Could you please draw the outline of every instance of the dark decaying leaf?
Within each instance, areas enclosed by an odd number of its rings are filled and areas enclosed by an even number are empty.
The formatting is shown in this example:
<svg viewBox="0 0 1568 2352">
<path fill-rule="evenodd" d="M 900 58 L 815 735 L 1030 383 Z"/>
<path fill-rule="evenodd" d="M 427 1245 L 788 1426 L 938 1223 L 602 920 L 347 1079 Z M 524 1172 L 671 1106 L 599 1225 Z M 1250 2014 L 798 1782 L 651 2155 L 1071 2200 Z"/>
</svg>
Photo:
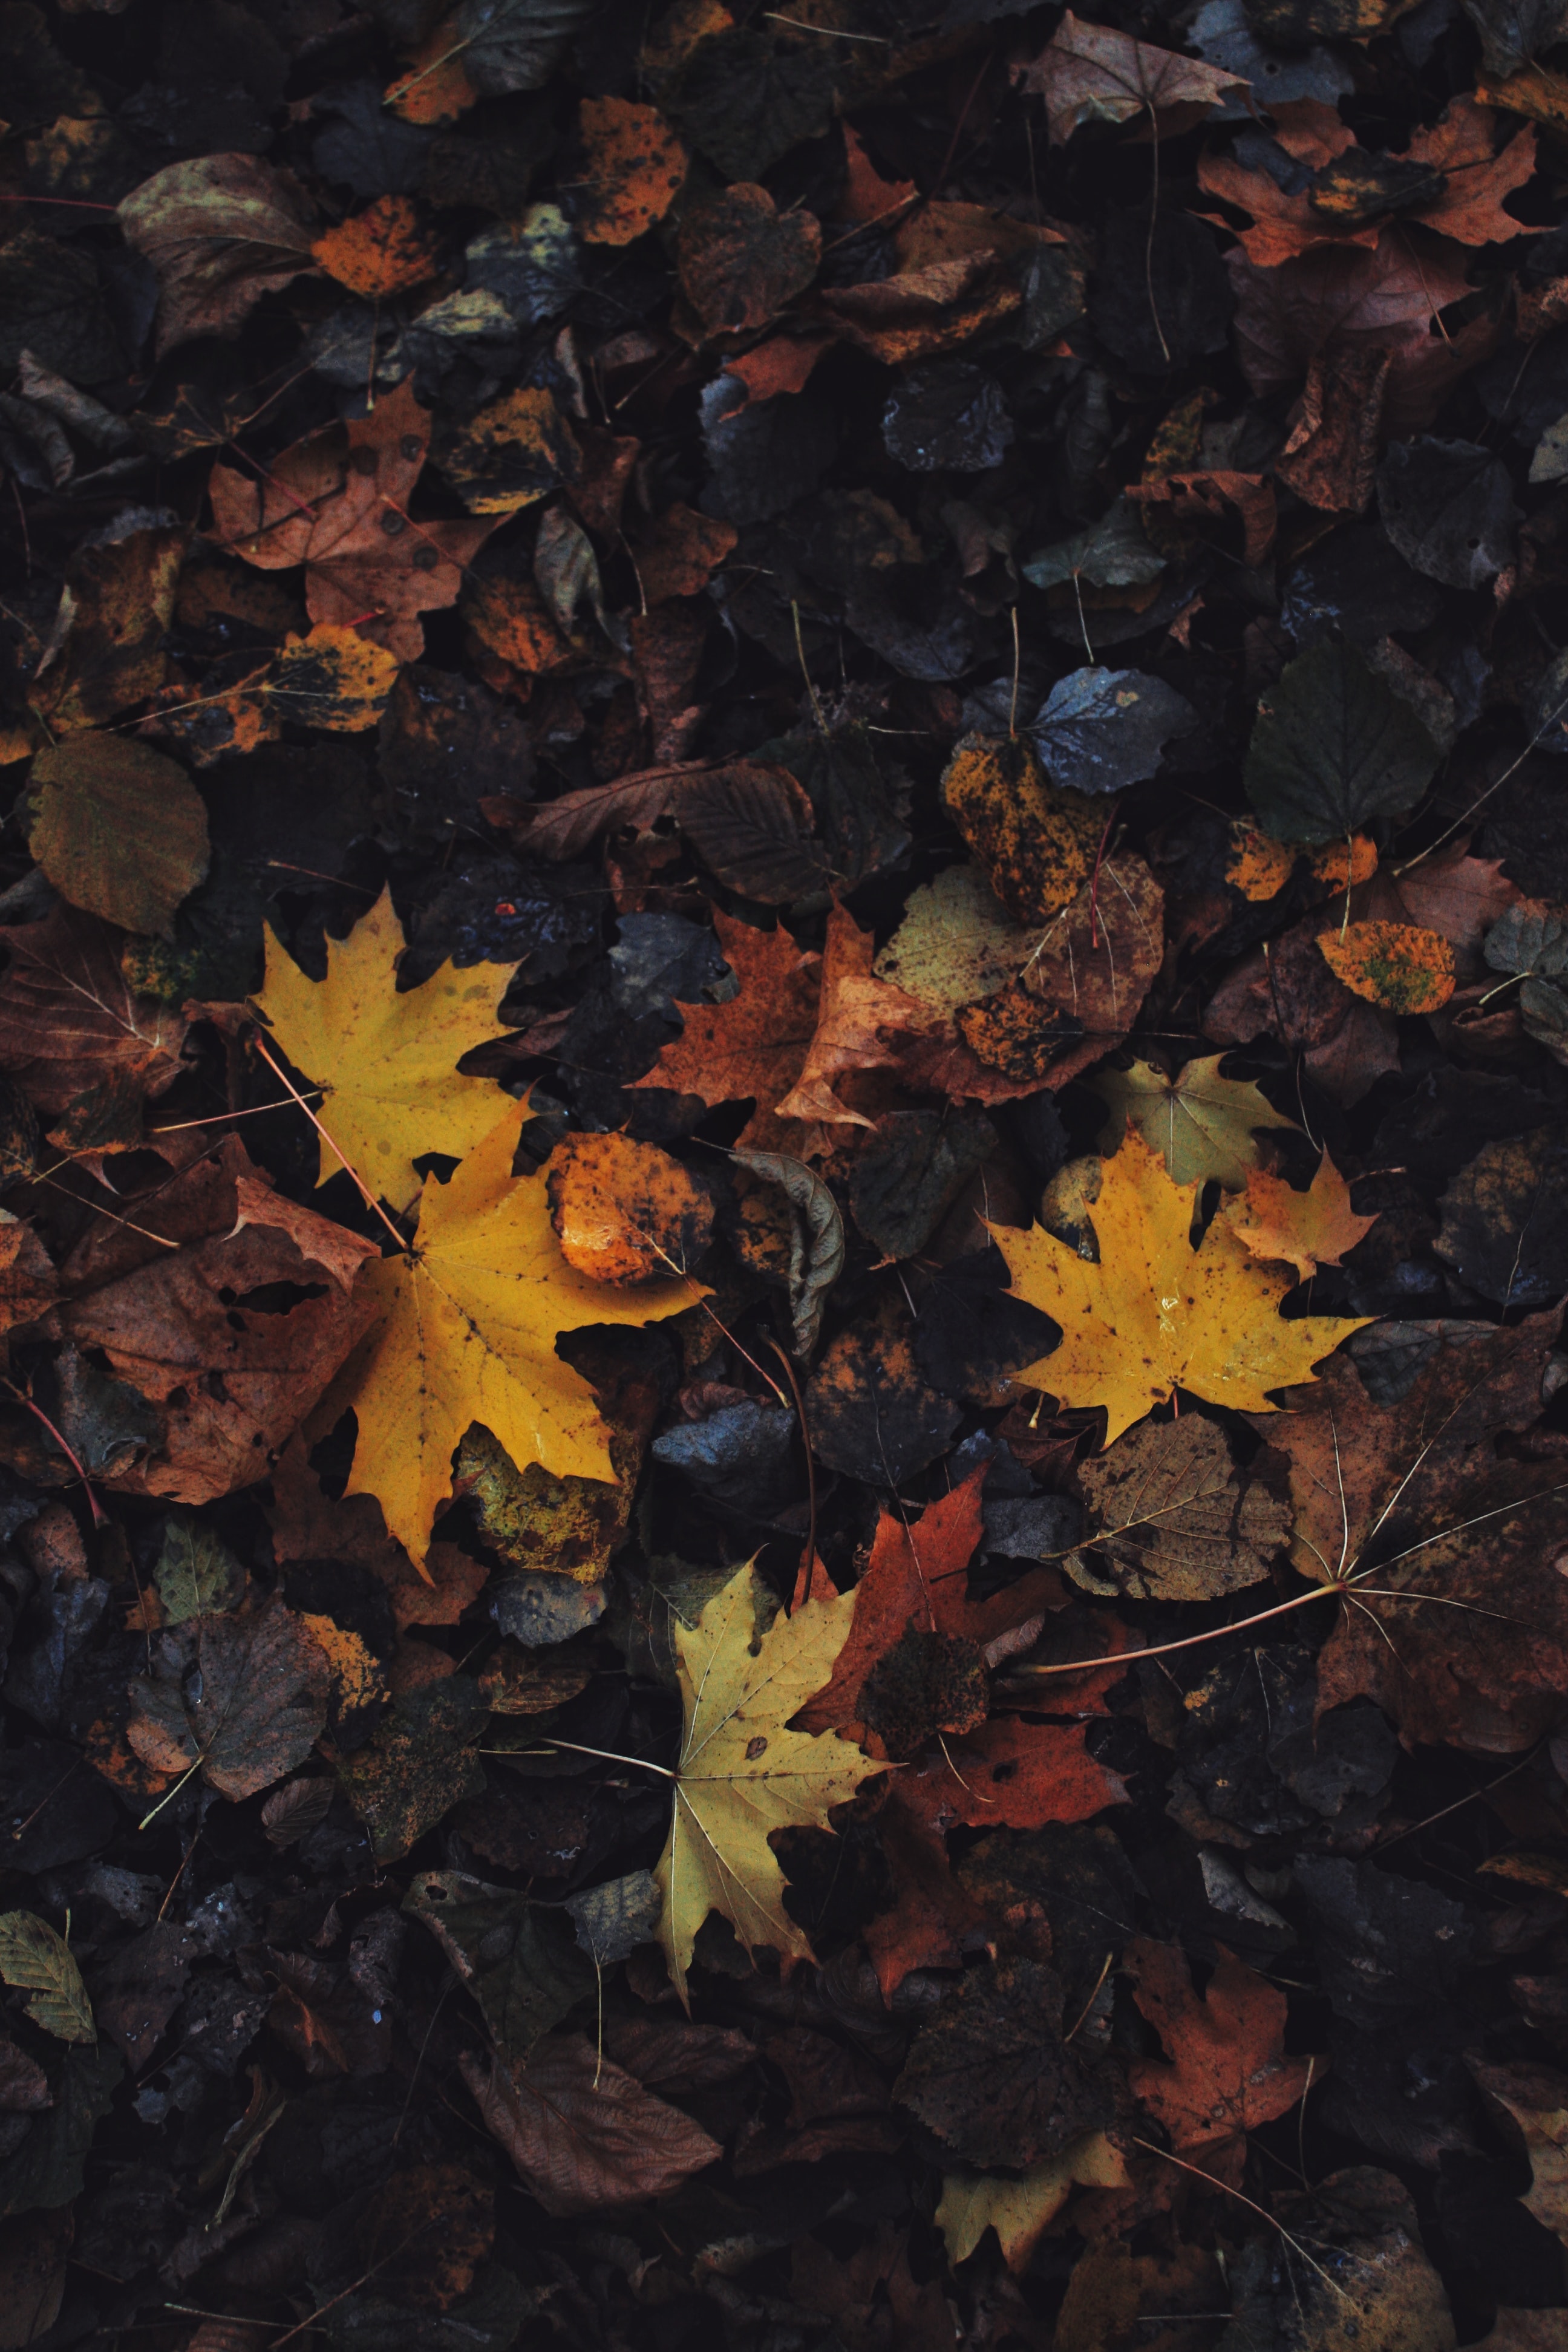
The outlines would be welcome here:
<svg viewBox="0 0 1568 2352">
<path fill-rule="evenodd" d="M 276 1598 L 249 1616 L 216 1615 L 192 1620 L 188 1643 L 172 1635 L 154 1658 L 154 1673 L 137 1681 L 130 1741 L 142 1760 L 162 1772 L 180 1772 L 198 1766 L 215 1790 L 235 1801 L 265 1790 L 305 1759 L 326 1721 L 327 1667 L 321 1652 Z"/>
<path fill-rule="evenodd" d="M 721 2148 L 697 2124 L 647 2089 L 610 2058 L 598 2059 L 589 2038 L 563 2034 L 540 2042 L 527 2069 L 486 2068 L 471 2055 L 462 2058 L 463 2074 L 488 2128 L 509 2155 L 524 2184 L 548 2213 L 559 2217 L 647 2201 L 668 2194 L 718 2158 Z"/>
<path fill-rule="evenodd" d="M 1089 793 L 1121 791 L 1157 772 L 1167 740 L 1190 730 L 1196 718 L 1190 705 L 1163 681 L 1136 671 L 1096 668 L 1078 671 L 1058 683 L 1030 725 L 1042 761 L 1058 782 Z"/>
<path fill-rule="evenodd" d="M 743 896 L 771 905 L 787 905 L 827 887 L 835 877 L 820 843 L 814 838 L 815 813 L 809 797 L 786 769 L 749 761 L 676 778 L 670 802 L 676 823 L 715 877 Z"/>
<path fill-rule="evenodd" d="M 1052 1969 L 1037 1960 L 1015 1960 L 973 1970 L 917 2037 L 893 2094 L 957 2156 L 977 2166 L 1029 2165 L 1065 2147 L 1078 2134 L 1109 2123 L 1113 2110 L 1109 2084 L 1063 2040 L 1062 1989 Z"/>
<path fill-rule="evenodd" d="M 1270 835 L 1282 840 L 1317 842 L 1346 837 L 1381 817 L 1403 815 L 1420 800 L 1437 764 L 1437 751 L 1414 714 L 1350 646 L 1326 643 L 1314 646 L 1287 666 L 1277 685 L 1262 699 L 1247 753 L 1246 781 L 1248 797 Z"/>
</svg>

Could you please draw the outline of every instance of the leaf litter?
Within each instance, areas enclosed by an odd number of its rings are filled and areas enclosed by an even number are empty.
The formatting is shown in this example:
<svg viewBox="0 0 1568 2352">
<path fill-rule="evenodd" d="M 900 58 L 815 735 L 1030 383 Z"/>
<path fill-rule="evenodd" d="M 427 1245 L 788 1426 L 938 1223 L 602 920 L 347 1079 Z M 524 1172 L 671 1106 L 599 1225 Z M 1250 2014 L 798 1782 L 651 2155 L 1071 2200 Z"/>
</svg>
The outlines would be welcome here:
<svg viewBox="0 0 1568 2352">
<path fill-rule="evenodd" d="M 0 2214 L 13 2341 L 205 2352 L 314 2328 L 335 2344 L 943 2347 L 1551 2346 L 1563 2332 L 1568 1357 L 1568 1012 L 1561 502 L 1568 382 L 1560 10 L 1288 0 L 1157 14 L 660 6 L 641 25 L 574 1 L 119 15 L 47 5 L 2 12 L 12 175 L 0 277 L 0 760 L 12 782 L 0 929 L 0 1688 L 9 1875 L 0 1937 Z"/>
</svg>

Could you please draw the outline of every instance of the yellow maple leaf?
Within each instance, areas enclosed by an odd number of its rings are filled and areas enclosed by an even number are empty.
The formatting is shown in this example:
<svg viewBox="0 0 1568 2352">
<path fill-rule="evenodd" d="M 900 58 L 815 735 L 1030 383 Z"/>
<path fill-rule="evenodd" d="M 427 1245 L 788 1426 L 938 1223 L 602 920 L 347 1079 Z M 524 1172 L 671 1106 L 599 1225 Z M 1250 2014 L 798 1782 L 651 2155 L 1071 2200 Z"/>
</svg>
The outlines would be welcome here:
<svg viewBox="0 0 1568 2352">
<path fill-rule="evenodd" d="M 862 1779 L 885 1769 L 832 1733 L 810 1736 L 784 1728 L 790 1717 L 829 1679 L 854 1615 L 855 1591 L 803 1604 L 755 1643 L 755 1628 L 771 1598 L 748 1563 L 708 1602 L 695 1626 L 673 1624 L 684 1720 L 669 1835 L 655 1874 L 662 1896 L 659 1938 L 683 2002 L 695 1937 L 710 1911 L 723 1915 L 749 1950 L 766 1945 L 791 1958 L 813 1958 L 809 1940 L 784 1908 L 784 1874 L 768 1842 L 771 1833 L 794 1824 L 827 1828 L 829 1809 L 852 1796 Z"/>
<path fill-rule="evenodd" d="M 1358 1214 L 1351 1207 L 1349 1184 L 1325 1151 L 1308 1192 L 1294 1191 L 1283 1178 L 1258 1169 L 1249 1172 L 1245 1193 L 1223 1204 L 1220 1213 L 1231 1230 L 1255 1257 L 1291 1263 L 1304 1281 L 1321 1265 L 1340 1265 L 1344 1254 L 1366 1235 L 1377 1217 Z"/>
<path fill-rule="evenodd" d="M 557 1334 L 590 1325 L 642 1325 L 677 1312 L 706 1295 L 702 1286 L 685 1279 L 645 1285 L 629 1294 L 587 1278 L 567 1264 L 552 1229 L 544 1172 L 514 1179 L 510 1171 L 527 1106 L 513 1105 L 445 1182 L 426 1179 L 412 1249 L 369 1264 L 359 1278 L 381 1311 L 322 1408 L 335 1413 L 353 1407 L 359 1433 L 348 1492 L 372 1494 L 380 1501 L 388 1530 L 422 1566 L 436 1512 L 450 1493 L 453 1451 L 472 1423 L 483 1424 L 521 1468 L 536 1462 L 555 1475 L 615 1481 L 609 1438 L 588 1382 L 553 1351 Z"/>
<path fill-rule="evenodd" d="M 1275 1110 L 1254 1082 L 1219 1077 L 1223 1054 L 1189 1061 L 1174 1078 L 1150 1064 L 1136 1060 L 1129 1070 L 1103 1070 L 1089 1084 L 1110 1105 L 1116 1126 L 1128 1119 L 1147 1145 L 1162 1153 L 1168 1172 L 1177 1185 L 1215 1180 L 1229 1192 L 1240 1190 L 1258 1160 L 1255 1129 L 1290 1129 L 1294 1123 Z"/>
<path fill-rule="evenodd" d="M 1311 1367 L 1367 1320 L 1318 1316 L 1285 1320 L 1277 1311 L 1292 1281 L 1252 1256 L 1225 1222 L 1215 1218 L 1195 1251 L 1190 1234 L 1200 1186 L 1174 1184 L 1158 1155 L 1132 1130 L 1107 1162 L 1091 1216 L 1100 1260 L 1090 1264 L 1044 1229 L 990 1228 L 1008 1264 L 1013 1290 L 1062 1325 L 1058 1349 L 1016 1376 L 1073 1406 L 1106 1406 L 1108 1444 L 1180 1387 L 1209 1402 L 1256 1412 L 1275 1410 L 1266 1391 L 1310 1378 Z"/>
<path fill-rule="evenodd" d="M 321 1114 L 333 1142 L 321 1141 L 318 1183 L 324 1183 L 345 1161 L 398 1212 L 409 1207 L 420 1192 L 414 1156 L 435 1151 L 459 1157 L 472 1150 L 494 1125 L 504 1101 L 492 1080 L 459 1075 L 457 1061 L 479 1045 L 509 1033 L 494 1013 L 516 966 L 485 962 L 459 970 L 447 961 L 421 986 L 396 993 L 396 962 L 405 940 L 387 889 L 344 941 L 327 940 L 327 978 L 316 983 L 300 970 L 268 929 L 265 984 L 255 999 L 290 1062 L 327 1095 Z"/>
</svg>

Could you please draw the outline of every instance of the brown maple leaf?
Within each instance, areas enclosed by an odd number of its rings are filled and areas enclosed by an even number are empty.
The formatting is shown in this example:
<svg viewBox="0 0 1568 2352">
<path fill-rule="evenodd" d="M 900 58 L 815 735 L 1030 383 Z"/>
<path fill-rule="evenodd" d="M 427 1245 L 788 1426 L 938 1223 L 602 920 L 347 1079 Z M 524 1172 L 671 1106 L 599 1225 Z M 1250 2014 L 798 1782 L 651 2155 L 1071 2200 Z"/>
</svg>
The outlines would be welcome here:
<svg viewBox="0 0 1568 2352">
<path fill-rule="evenodd" d="M 1201 2000 L 1194 1990 L 1181 1947 L 1141 1939 L 1129 1946 L 1123 1961 L 1139 2009 L 1159 2032 L 1171 2062 L 1134 2060 L 1130 2075 L 1133 2093 L 1168 2131 L 1173 2145 L 1190 2162 L 1232 2188 L 1239 2185 L 1246 2160 L 1246 2134 L 1293 2108 L 1325 2062 L 1286 2057 L 1283 2045 L 1288 2005 L 1285 1994 L 1223 1949 Z"/>
<path fill-rule="evenodd" d="M 1253 225 L 1238 233 L 1249 261 L 1271 268 L 1328 243 L 1374 247 L 1394 214 L 1473 247 L 1532 233 L 1527 224 L 1503 210 L 1502 198 L 1533 175 L 1536 135 L 1531 128 L 1519 131 L 1500 152 L 1493 152 L 1494 114 L 1468 96 L 1454 100 L 1437 126 L 1415 132 L 1404 154 L 1384 158 L 1361 148 L 1335 109 L 1310 99 L 1274 108 L 1276 139 L 1288 156 L 1314 174 L 1312 184 L 1288 194 L 1266 168 L 1246 168 L 1232 156 L 1206 155 L 1198 165 L 1200 186 L 1253 215 Z"/>
<path fill-rule="evenodd" d="M 1298 382 L 1324 349 L 1382 349 L 1390 355 L 1384 388 L 1384 427 L 1394 434 L 1426 429 L 1451 387 L 1472 370 L 1501 337 L 1501 325 L 1484 315 L 1451 331 L 1441 327 L 1437 314 L 1470 292 L 1465 247 L 1423 230 L 1384 229 L 1374 247 L 1328 246 L 1268 268 L 1258 266 L 1238 246 L 1225 257 L 1236 294 L 1235 331 L 1237 356 L 1254 393 L 1264 394 Z"/>
<path fill-rule="evenodd" d="M 256 475 L 218 463 L 208 480 L 217 543 L 260 569 L 305 566 L 307 609 L 313 622 L 352 625 L 403 660 L 417 660 L 425 650 L 420 612 L 451 605 L 458 597 L 464 570 L 495 525 L 495 520 L 416 521 L 407 511 L 430 446 L 430 418 L 406 382 L 365 417 L 304 437 Z"/>
<path fill-rule="evenodd" d="M 721 948 L 740 984 L 735 997 L 721 1005 L 679 1005 L 685 1024 L 682 1037 L 663 1048 L 654 1069 L 634 1083 L 696 1095 L 709 1105 L 750 1098 L 756 1105 L 737 1145 L 737 1149 L 795 1150 L 801 1134 L 795 1123 L 774 1116 L 774 1108 L 797 1080 L 816 1027 L 821 985 L 821 959 L 799 949 L 783 923 L 765 933 L 715 908 L 714 922 Z"/>
<path fill-rule="evenodd" d="M 93 1228 L 64 1262 L 58 1328 L 77 1348 L 102 1349 L 113 1370 L 161 1409 L 162 1433 L 149 1457 L 115 1477 L 120 1490 L 198 1503 L 256 1483 L 374 1317 L 372 1304 L 350 1287 L 358 1265 L 376 1248 L 277 1194 L 232 1136 L 216 1155 L 128 1204 L 127 1221 Z M 282 1283 L 300 1295 L 279 1311 L 265 1295 Z"/>
</svg>

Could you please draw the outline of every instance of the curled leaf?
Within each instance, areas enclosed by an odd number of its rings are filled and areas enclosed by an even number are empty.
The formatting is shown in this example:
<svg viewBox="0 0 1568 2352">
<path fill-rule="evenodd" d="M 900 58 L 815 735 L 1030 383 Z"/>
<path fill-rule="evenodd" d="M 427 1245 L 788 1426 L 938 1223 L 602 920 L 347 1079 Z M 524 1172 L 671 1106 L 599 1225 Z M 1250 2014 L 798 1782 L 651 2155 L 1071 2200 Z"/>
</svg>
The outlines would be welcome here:
<svg viewBox="0 0 1568 2352">
<path fill-rule="evenodd" d="M 792 1206 L 794 1226 L 789 1272 L 795 1354 L 803 1360 L 809 1357 L 816 1341 L 827 1294 L 844 1269 L 846 1248 L 842 1214 L 827 1185 L 798 1160 L 777 1152 L 735 1150 L 730 1155 L 737 1163 L 784 1189 Z"/>
<path fill-rule="evenodd" d="M 92 2011 L 78 1963 L 64 1938 L 47 1922 L 30 1913 L 16 1909 L 0 1917 L 0 1975 L 8 1987 L 28 1991 L 27 2012 L 35 2023 L 58 2039 L 76 2044 L 90 2044 L 98 2039 Z"/>
</svg>

